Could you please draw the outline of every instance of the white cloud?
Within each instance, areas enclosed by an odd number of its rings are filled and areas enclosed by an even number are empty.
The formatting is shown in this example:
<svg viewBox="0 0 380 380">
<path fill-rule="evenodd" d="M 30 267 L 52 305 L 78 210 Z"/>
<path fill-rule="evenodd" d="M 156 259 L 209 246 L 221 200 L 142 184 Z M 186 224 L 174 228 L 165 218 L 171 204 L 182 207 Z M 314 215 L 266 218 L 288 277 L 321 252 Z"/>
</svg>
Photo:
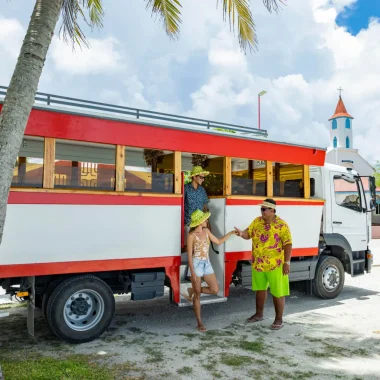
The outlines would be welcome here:
<svg viewBox="0 0 380 380">
<path fill-rule="evenodd" d="M 101 40 L 99 39 L 89 39 L 90 48 L 83 47 L 82 50 L 77 47 L 75 51 L 73 51 L 71 45 L 64 42 L 57 37 L 54 37 L 50 48 L 50 54 L 57 70 L 72 74 L 82 75 L 97 74 L 101 73 L 106 74 L 116 70 L 120 70 L 124 65 L 122 57 L 119 51 L 118 52 L 119 43 L 116 39 L 109 37 Z"/>
<path fill-rule="evenodd" d="M 19 54 L 23 39 L 25 35 L 25 31 L 23 27 L 19 21 L 15 19 L 5 19 L 0 17 L 0 55 L 1 59 L 0 80 L 0 85 L 8 85 L 16 64 L 18 55 Z"/>
<path fill-rule="evenodd" d="M 2 50 L 2 53 L 9 55 L 13 58 L 17 58 L 19 53 L 22 42 L 25 35 L 25 31 L 23 27 L 18 20 L 14 19 L 0 19 L 0 46 Z"/>
</svg>

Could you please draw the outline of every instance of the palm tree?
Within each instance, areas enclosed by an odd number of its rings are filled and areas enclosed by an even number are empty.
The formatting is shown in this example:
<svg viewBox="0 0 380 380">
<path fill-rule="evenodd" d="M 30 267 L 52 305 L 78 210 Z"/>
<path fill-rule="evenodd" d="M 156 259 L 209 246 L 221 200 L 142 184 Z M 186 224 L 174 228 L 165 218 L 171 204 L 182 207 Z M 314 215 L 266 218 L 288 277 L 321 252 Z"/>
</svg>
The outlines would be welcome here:
<svg viewBox="0 0 380 380">
<path fill-rule="evenodd" d="M 33 104 L 39 81 L 54 31 L 60 15 L 62 16 L 62 25 L 60 31 L 66 41 L 74 44 L 89 46 L 86 38 L 79 26 L 78 19 L 84 19 L 91 28 L 101 27 L 104 14 L 101 0 L 36 0 L 35 5 L 28 28 L 11 81 L 9 85 L 0 117 L 0 245 L 1 243 L 6 215 L 7 201 L 14 167 L 27 123 Z M 228 18 L 231 28 L 235 29 L 237 23 L 238 38 L 242 51 L 255 48 L 257 44 L 255 27 L 249 5 L 249 0 L 221 0 L 224 19 Z M 178 37 L 181 20 L 181 0 L 146 0 L 148 8 L 162 20 L 167 34 L 171 37 Z M 278 10 L 278 4 L 286 0 L 262 0 L 269 11 Z"/>
</svg>

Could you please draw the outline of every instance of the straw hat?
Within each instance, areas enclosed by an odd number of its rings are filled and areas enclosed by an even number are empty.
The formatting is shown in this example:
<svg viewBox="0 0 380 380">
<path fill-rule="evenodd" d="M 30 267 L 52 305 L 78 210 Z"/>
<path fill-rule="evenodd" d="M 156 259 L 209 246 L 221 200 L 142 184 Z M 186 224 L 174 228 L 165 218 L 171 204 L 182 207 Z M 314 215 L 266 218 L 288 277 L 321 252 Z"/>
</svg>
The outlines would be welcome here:
<svg viewBox="0 0 380 380">
<path fill-rule="evenodd" d="M 276 209 L 276 202 L 274 200 L 270 199 L 265 199 L 262 204 L 259 204 L 260 207 L 270 208 L 272 209 Z"/>
<path fill-rule="evenodd" d="M 201 224 L 209 218 L 211 214 L 212 213 L 208 212 L 205 213 L 200 210 L 197 210 L 193 212 L 191 216 L 191 221 L 189 227 L 191 228 L 199 226 Z"/>
<path fill-rule="evenodd" d="M 190 177 L 194 177 L 200 175 L 206 176 L 209 175 L 209 171 L 204 170 L 201 166 L 194 166 L 192 169 L 190 176 Z"/>
</svg>

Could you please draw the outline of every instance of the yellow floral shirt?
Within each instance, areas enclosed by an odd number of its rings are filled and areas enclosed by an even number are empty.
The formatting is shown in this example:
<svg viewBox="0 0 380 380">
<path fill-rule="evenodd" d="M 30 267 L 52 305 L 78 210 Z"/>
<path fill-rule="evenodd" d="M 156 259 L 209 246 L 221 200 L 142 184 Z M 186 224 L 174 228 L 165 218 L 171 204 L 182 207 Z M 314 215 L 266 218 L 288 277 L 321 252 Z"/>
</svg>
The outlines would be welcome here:
<svg viewBox="0 0 380 380">
<path fill-rule="evenodd" d="M 284 251 L 283 247 L 288 244 L 292 244 L 292 239 L 290 230 L 286 222 L 277 216 L 274 219 L 270 224 L 265 224 L 265 223 L 262 217 L 257 217 L 250 225 L 247 230 L 250 238 L 252 238 L 252 268 L 260 272 L 267 272 L 275 269 L 281 265 L 284 261 Z"/>
</svg>

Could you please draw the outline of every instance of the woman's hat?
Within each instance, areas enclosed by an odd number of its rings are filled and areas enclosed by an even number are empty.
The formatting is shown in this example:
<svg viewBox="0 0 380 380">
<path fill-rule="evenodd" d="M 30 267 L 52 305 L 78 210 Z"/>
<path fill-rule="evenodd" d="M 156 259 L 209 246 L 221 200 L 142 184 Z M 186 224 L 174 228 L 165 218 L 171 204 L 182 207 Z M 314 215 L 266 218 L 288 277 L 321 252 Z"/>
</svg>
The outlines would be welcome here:
<svg viewBox="0 0 380 380">
<path fill-rule="evenodd" d="M 200 175 L 206 176 L 210 174 L 209 171 L 204 170 L 201 166 L 194 166 L 192 169 L 190 176 L 193 177 Z"/>
<path fill-rule="evenodd" d="M 259 204 L 260 207 L 270 208 L 272 209 L 276 209 L 276 202 L 274 200 L 270 199 L 265 199 L 262 204 Z"/>
<path fill-rule="evenodd" d="M 191 221 L 189 227 L 191 228 L 199 226 L 201 224 L 209 218 L 211 214 L 212 213 L 208 212 L 205 213 L 200 210 L 195 210 L 191 215 Z"/>
</svg>

